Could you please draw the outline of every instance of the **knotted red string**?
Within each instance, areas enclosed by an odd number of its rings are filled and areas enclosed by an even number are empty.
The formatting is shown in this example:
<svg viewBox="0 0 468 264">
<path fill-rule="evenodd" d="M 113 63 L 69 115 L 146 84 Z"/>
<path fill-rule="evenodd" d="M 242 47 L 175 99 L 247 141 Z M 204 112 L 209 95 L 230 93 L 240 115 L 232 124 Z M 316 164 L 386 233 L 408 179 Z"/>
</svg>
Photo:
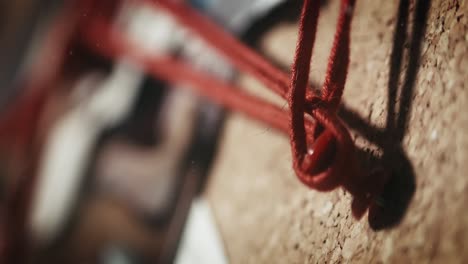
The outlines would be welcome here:
<svg viewBox="0 0 468 264">
<path fill-rule="evenodd" d="M 350 180 L 344 182 L 343 178 L 351 179 L 357 175 L 354 157 L 354 147 L 347 130 L 336 115 L 336 111 L 341 99 L 345 83 L 349 59 L 349 39 L 351 18 L 354 2 L 349 0 L 342 0 L 338 25 L 330 57 L 325 81 L 319 103 L 311 104 L 305 100 L 312 52 L 316 32 L 319 13 L 319 1 L 305 1 L 303 7 L 299 29 L 299 37 L 292 71 L 289 103 L 291 111 L 291 134 L 290 132 L 294 168 L 301 181 L 310 187 L 320 190 L 330 190 L 342 184 L 355 194 L 355 191 L 349 186 Z M 304 110 L 320 123 L 310 135 L 304 126 Z M 318 169 L 322 166 L 326 155 L 333 160 L 329 167 L 324 170 Z M 335 148 L 335 157 L 331 157 Z"/>
<path fill-rule="evenodd" d="M 358 174 L 355 162 L 353 143 L 347 130 L 336 114 L 344 88 L 349 58 L 349 32 L 354 1 L 342 0 L 339 20 L 323 89 L 321 95 L 315 95 L 308 85 L 310 63 L 319 12 L 319 1 L 308 0 L 304 2 L 301 18 L 298 43 L 291 77 L 290 86 L 287 75 L 227 33 L 186 5 L 169 0 L 147 1 L 150 5 L 162 8 L 168 11 L 181 23 L 190 29 L 215 48 L 240 69 L 255 76 L 274 92 L 288 100 L 291 111 L 284 111 L 274 105 L 256 98 L 229 84 L 195 70 L 188 65 L 171 57 L 155 56 L 142 51 L 135 43 L 131 43 L 121 34 L 111 29 L 103 19 L 97 19 L 83 32 L 90 48 L 94 49 L 100 54 L 111 58 L 128 57 L 156 77 L 172 83 L 185 83 L 204 96 L 231 109 L 243 112 L 249 116 L 267 123 L 271 126 L 290 134 L 293 158 L 293 166 L 300 180 L 309 187 L 323 191 L 334 189 L 341 184 L 354 194 L 358 192 L 353 186 L 351 178 Z"/>
<path fill-rule="evenodd" d="M 238 68 L 256 77 L 267 87 L 289 102 L 289 111 L 259 99 L 243 91 L 231 83 L 220 80 L 196 70 L 188 64 L 169 56 L 156 56 L 143 51 L 135 43 L 131 43 L 126 37 L 109 26 L 109 17 L 104 16 L 106 10 L 90 10 L 88 20 L 81 24 L 81 32 L 86 45 L 101 55 L 114 59 L 122 57 L 128 58 L 154 77 L 173 83 L 182 83 L 215 102 L 259 120 L 290 135 L 294 170 L 301 181 L 311 188 L 322 191 L 331 190 L 341 185 L 356 197 L 363 205 L 375 194 L 370 191 L 371 184 L 365 183 L 356 163 L 353 144 L 348 130 L 337 115 L 337 109 L 340 103 L 345 84 L 349 60 L 350 29 L 354 0 L 342 0 L 337 28 L 330 56 L 325 80 L 320 94 L 315 93 L 308 84 L 311 58 L 316 33 L 320 7 L 320 0 L 305 0 L 300 18 L 299 35 L 291 77 L 276 67 L 203 16 L 182 3 L 168 0 L 143 0 L 150 6 L 165 9 L 182 24 L 187 27 L 216 49 Z M 0 119 L 0 134 L 7 129 Z M 21 112 L 28 112 L 30 107 Z"/>
</svg>

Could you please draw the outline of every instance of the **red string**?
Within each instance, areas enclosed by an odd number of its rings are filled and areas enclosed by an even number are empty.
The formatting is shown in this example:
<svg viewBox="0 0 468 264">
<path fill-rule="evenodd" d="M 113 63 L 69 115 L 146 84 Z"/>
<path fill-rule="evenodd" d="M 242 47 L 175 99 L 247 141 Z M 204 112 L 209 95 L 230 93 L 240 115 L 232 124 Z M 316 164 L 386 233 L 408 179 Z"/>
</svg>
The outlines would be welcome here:
<svg viewBox="0 0 468 264">
<path fill-rule="evenodd" d="M 287 99 L 290 81 L 289 76 L 266 60 L 257 53 L 242 43 L 237 39 L 215 24 L 208 19 L 191 8 L 175 1 L 165 0 L 145 0 L 146 3 L 155 7 L 164 9 L 170 13 L 183 25 L 189 28 L 200 37 L 208 43 L 214 48 L 221 52 L 229 61 L 239 68 L 253 75 L 269 88 L 285 99 Z M 312 89 L 307 89 L 307 101 L 316 102 L 319 96 L 313 94 Z"/>
<path fill-rule="evenodd" d="M 300 180 L 309 187 L 324 191 L 333 189 L 341 184 L 355 195 L 357 191 L 351 179 L 358 173 L 355 163 L 353 143 L 346 128 L 335 113 L 340 102 L 344 87 L 349 59 L 349 32 L 354 1 L 343 0 L 341 4 L 340 16 L 330 58 L 326 79 L 321 96 L 314 95 L 308 84 L 310 62 L 319 12 L 319 1 L 308 0 L 304 2 L 300 23 L 298 44 L 292 72 L 290 86 L 287 75 L 204 17 L 200 15 L 189 7 L 183 4 L 168 0 L 148 1 L 151 6 L 161 7 L 169 12 L 181 23 L 195 32 L 203 39 L 218 50 L 240 69 L 255 76 L 273 91 L 289 101 L 290 112 L 284 111 L 273 105 L 258 99 L 229 84 L 197 71 L 184 63 L 170 57 L 154 56 L 144 52 L 119 33 L 114 31 L 101 19 L 96 20 L 84 32 L 90 47 L 94 48 L 99 54 L 114 58 L 122 56 L 130 57 L 154 76 L 172 83 L 185 83 L 204 96 L 234 110 L 240 111 L 254 118 L 290 134 L 293 158 L 293 166 Z"/>
<path fill-rule="evenodd" d="M 144 0 L 148 6 L 162 8 L 216 49 L 238 68 L 256 77 L 267 87 L 288 101 L 290 110 L 285 110 L 248 94 L 232 84 L 212 77 L 173 57 L 152 55 L 143 51 L 135 43 L 131 43 L 126 37 L 109 26 L 109 7 L 93 5 L 94 1 L 88 0 L 90 13 L 81 26 L 81 32 L 88 47 L 101 55 L 113 59 L 121 57 L 130 58 L 147 72 L 155 77 L 169 82 L 186 84 L 200 94 L 220 104 L 254 118 L 290 135 L 294 170 L 301 182 L 313 189 L 324 191 L 333 189 L 341 185 L 356 197 L 362 207 L 371 198 L 370 183 L 363 183 L 363 178 L 358 169 L 354 152 L 354 145 L 347 129 L 337 115 L 337 111 L 344 89 L 349 61 L 350 29 L 354 0 L 342 0 L 337 28 L 330 56 L 324 84 L 320 94 L 314 93 L 308 83 L 311 58 L 316 33 L 320 7 L 320 0 L 305 0 L 300 18 L 299 35 L 291 76 L 276 68 L 269 62 L 212 22 L 189 7 L 179 2 L 167 0 Z M 26 107 L 18 113 L 36 113 L 34 103 L 26 103 Z M 0 121 L 0 135 L 7 134 L 8 122 Z M 13 115 L 17 122 L 24 125 L 29 123 L 30 118 L 20 119 Z"/>
<path fill-rule="evenodd" d="M 299 37 L 292 72 L 289 102 L 291 110 L 291 143 L 293 155 L 293 164 L 298 177 L 308 186 L 321 190 L 330 190 L 341 184 L 346 188 L 355 193 L 346 183 L 351 183 L 351 180 L 343 181 L 343 177 L 350 179 L 357 175 L 354 157 L 354 148 L 348 132 L 336 115 L 336 111 L 341 99 L 345 83 L 349 59 L 349 40 L 351 17 L 354 1 L 342 0 L 339 20 L 330 58 L 324 85 L 322 89 L 321 104 L 310 105 L 307 110 L 304 97 L 308 80 L 312 50 L 315 39 L 319 9 L 319 1 L 304 1 L 299 30 Z M 307 111 L 325 127 L 325 132 L 318 125 L 314 135 L 321 134 L 316 138 L 316 142 L 307 141 L 303 112 Z M 312 175 L 324 160 L 324 156 L 332 154 L 334 148 L 336 148 L 334 160 L 326 171 Z"/>
</svg>

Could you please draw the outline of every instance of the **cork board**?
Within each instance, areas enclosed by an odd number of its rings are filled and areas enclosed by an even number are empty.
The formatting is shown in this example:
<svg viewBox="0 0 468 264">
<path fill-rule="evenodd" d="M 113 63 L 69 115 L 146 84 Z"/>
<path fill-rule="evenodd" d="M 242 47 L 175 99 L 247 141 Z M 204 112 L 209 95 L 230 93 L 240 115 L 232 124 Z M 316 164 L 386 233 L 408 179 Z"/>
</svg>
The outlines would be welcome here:
<svg viewBox="0 0 468 264">
<path fill-rule="evenodd" d="M 341 115 L 350 127 L 360 154 L 361 166 L 370 169 L 380 166 L 391 172 L 393 177 L 384 194 L 388 202 L 385 210 L 364 216 L 360 221 L 352 218 L 350 208 L 351 196 L 340 189 L 327 193 L 320 193 L 309 189 L 299 183 L 291 167 L 291 157 L 288 137 L 261 124 L 234 113 L 228 118 L 219 151 L 206 194 L 212 206 L 231 263 L 468 263 L 468 197 L 467 186 L 468 156 L 467 75 L 464 70 L 468 68 L 468 2 L 461 0 L 417 0 L 384 1 L 358 0 L 356 6 L 352 29 L 351 62 Z M 312 82 L 322 83 L 340 1 L 332 0 L 323 7 L 311 70 Z M 284 23 L 265 34 L 259 44 L 263 52 L 287 68 L 292 60 L 296 38 L 297 25 Z M 264 90 L 260 84 L 248 76 L 241 76 L 238 82 L 249 90 L 278 102 L 282 107 L 287 105 Z"/>
</svg>

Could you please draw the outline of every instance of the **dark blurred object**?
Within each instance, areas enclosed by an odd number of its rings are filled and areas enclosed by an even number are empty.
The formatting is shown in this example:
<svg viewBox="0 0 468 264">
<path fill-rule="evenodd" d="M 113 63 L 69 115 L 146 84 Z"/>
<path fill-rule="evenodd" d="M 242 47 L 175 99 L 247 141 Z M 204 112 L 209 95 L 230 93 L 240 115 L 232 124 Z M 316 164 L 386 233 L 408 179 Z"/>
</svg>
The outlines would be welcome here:
<svg viewBox="0 0 468 264">
<path fill-rule="evenodd" d="M 60 0 L 16 0 L 12 1 L 1 1 L 0 4 L 0 94 L 0 113 L 5 107 L 18 92 L 14 89 L 14 84 L 24 68 L 30 54 L 28 51 L 33 44 L 33 39 L 40 36 L 36 33 L 41 27 L 45 25 L 56 11 L 62 1 Z"/>
<path fill-rule="evenodd" d="M 55 118 L 50 121 L 50 130 L 45 131 L 40 167 L 39 180 L 56 175 L 35 188 L 47 194 L 44 200 L 38 199 L 39 223 L 37 245 L 32 245 L 34 261 L 40 263 L 100 262 L 109 264 L 118 259 L 135 263 L 168 263 L 173 261 L 193 198 L 202 191 L 213 159 L 216 153 L 217 140 L 223 124 L 224 109 L 190 94 L 181 95 L 177 89 L 169 90 L 168 85 L 146 75 L 124 58 L 114 61 L 103 60 L 80 41 L 80 35 L 73 31 L 71 40 L 67 38 L 73 45 L 56 45 L 66 47 L 62 50 L 53 49 L 53 53 L 64 55 L 65 60 L 53 86 L 51 104 L 57 104 Z M 35 61 L 45 31 L 50 29 L 54 14 L 58 13 L 60 0 L 34 1 L 20 0 L 1 3 L 0 54 L 0 113 L 19 92 L 17 83 L 28 77 L 28 68 L 34 64 L 47 67 L 48 60 Z M 161 21 L 156 25 L 148 26 L 155 14 L 140 6 L 131 6 L 130 1 L 94 1 L 94 3 L 120 5 L 129 12 L 116 17 L 131 24 L 140 19 L 138 26 L 128 25 L 127 31 L 134 34 L 142 46 L 155 46 L 145 29 L 154 33 L 160 29 L 170 36 L 165 39 L 153 37 L 160 45 L 177 46 L 181 56 L 195 67 L 227 80 L 235 78 L 234 70 L 206 46 L 192 36 L 174 42 L 174 32 L 167 21 Z M 209 6 L 210 1 L 198 1 L 197 7 L 234 33 L 241 34 L 282 0 L 234 1 L 225 0 Z M 75 11 L 84 20 L 92 20 L 91 14 Z M 172 53 L 171 47 L 158 52 Z M 40 210 L 45 203 L 47 211 Z M 54 164 L 49 170 L 46 164 Z"/>
</svg>

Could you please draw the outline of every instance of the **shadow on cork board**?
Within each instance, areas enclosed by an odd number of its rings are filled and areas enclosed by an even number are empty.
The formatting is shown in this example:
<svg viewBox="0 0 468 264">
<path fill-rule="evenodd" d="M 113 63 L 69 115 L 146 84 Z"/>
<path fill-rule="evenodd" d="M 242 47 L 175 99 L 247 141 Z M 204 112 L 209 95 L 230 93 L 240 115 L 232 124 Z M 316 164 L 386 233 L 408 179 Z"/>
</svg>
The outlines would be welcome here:
<svg viewBox="0 0 468 264">
<path fill-rule="evenodd" d="M 407 128 L 418 69 L 422 43 L 425 31 L 427 15 L 431 0 L 418 0 L 414 9 L 410 10 L 409 0 L 400 0 L 391 55 L 389 80 L 387 93 L 388 97 L 386 124 L 384 129 L 377 128 L 344 105 L 340 108 L 340 114 L 349 126 L 369 141 L 379 146 L 383 152 L 380 156 L 362 149 L 358 153 L 366 163 L 365 165 L 371 168 L 382 168 L 391 175 L 389 181 L 386 185 L 380 201 L 369 209 L 369 224 L 375 230 L 387 229 L 398 225 L 406 213 L 416 189 L 415 178 L 413 167 L 403 148 L 403 141 Z M 414 13 L 414 22 L 412 26 L 410 39 L 407 38 L 408 22 L 410 11 Z M 406 68 L 403 67 L 403 58 L 406 48 L 408 53 L 408 63 Z M 404 76 L 400 86 L 400 76 Z"/>
<path fill-rule="evenodd" d="M 375 231 L 394 227 L 400 223 L 407 211 L 416 189 L 415 178 L 413 167 L 403 148 L 403 140 L 407 131 L 408 117 L 411 112 L 413 95 L 417 73 L 419 68 L 419 61 L 428 12 L 432 0 L 418 0 L 412 9 L 409 0 L 400 0 L 398 10 L 396 25 L 394 34 L 387 88 L 388 99 L 386 124 L 383 129 L 373 125 L 345 105 L 341 106 L 340 115 L 350 128 L 356 131 L 367 140 L 377 145 L 383 151 L 379 153 L 373 153 L 364 149 L 358 150 L 358 154 L 366 167 L 371 171 L 377 169 L 382 169 L 389 174 L 390 178 L 378 203 L 369 209 L 369 224 Z M 256 24 L 244 35 L 243 40 L 272 61 L 278 67 L 286 71 L 290 71 L 287 66 L 264 53 L 255 45 L 262 34 L 280 21 L 292 23 L 297 22 L 301 1 L 288 1 L 270 13 L 268 17 Z M 409 19 L 412 15 L 414 21 L 409 32 Z M 407 65 L 404 64 L 405 53 L 408 58 Z M 321 86 L 312 81 L 314 87 Z M 322 5 L 326 5 L 328 1 L 322 1 Z"/>
</svg>

